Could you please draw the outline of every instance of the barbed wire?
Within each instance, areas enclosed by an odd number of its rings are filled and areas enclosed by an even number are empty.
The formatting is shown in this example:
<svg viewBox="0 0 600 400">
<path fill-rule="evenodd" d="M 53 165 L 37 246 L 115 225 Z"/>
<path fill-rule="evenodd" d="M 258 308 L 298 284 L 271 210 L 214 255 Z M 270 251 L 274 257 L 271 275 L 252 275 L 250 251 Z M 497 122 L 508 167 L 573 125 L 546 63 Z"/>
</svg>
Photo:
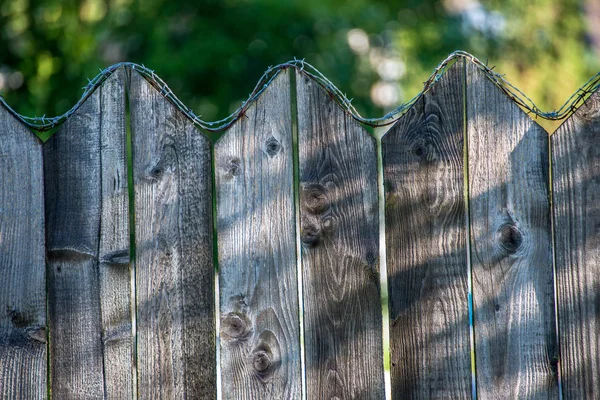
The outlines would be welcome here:
<svg viewBox="0 0 600 400">
<path fill-rule="evenodd" d="M 219 132 L 227 129 L 241 116 L 269 85 L 281 71 L 293 68 L 310 77 L 323 87 L 340 106 L 356 120 L 368 126 L 379 127 L 392 124 L 425 94 L 444 74 L 447 69 L 459 59 L 463 59 L 475 65 L 516 103 L 529 113 L 550 120 L 558 120 L 568 117 L 583 103 L 588 96 L 600 87 L 600 71 L 576 91 L 560 108 L 547 112 L 540 110 L 530 98 L 505 79 L 503 75 L 495 72 L 484 63 L 472 55 L 464 51 L 455 51 L 438 64 L 420 92 L 406 103 L 401 104 L 393 110 L 379 118 L 366 118 L 360 115 L 349 98 L 316 68 L 304 60 L 295 59 L 275 66 L 271 66 L 265 71 L 246 101 L 235 111 L 225 118 L 215 121 L 205 121 L 182 102 L 156 73 L 143 65 L 129 62 L 116 63 L 103 70 L 83 87 L 84 93 L 77 103 L 68 112 L 55 117 L 30 117 L 19 114 L 7 104 L 1 95 L 0 101 L 13 116 L 32 129 L 42 133 L 58 126 L 70 117 L 101 84 L 118 68 L 125 67 L 138 72 L 167 99 L 199 127 L 209 132 Z"/>
</svg>

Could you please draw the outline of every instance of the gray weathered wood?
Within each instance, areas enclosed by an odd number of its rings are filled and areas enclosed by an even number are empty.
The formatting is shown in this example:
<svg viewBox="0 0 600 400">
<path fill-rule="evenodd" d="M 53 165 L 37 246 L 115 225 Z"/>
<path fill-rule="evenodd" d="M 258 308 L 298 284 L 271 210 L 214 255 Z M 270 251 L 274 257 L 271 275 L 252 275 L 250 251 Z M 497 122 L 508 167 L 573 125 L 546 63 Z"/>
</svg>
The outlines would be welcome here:
<svg viewBox="0 0 600 400">
<path fill-rule="evenodd" d="M 121 255 L 128 254 L 128 224 L 126 168 L 124 152 L 125 136 L 124 70 L 116 72 L 84 102 L 78 110 L 44 146 L 45 191 L 48 250 L 51 388 L 53 397 L 63 399 L 103 399 L 105 395 L 124 398 L 132 394 L 131 355 L 132 351 L 128 257 L 121 263 Z"/>
<path fill-rule="evenodd" d="M 297 76 L 297 93 L 300 189 L 300 210 L 305 321 L 306 374 L 307 398 L 341 398 L 382 399 L 384 394 L 379 277 L 379 257 L 377 157 L 375 140 L 334 102 L 322 88 L 304 73 Z"/>
<path fill-rule="evenodd" d="M 392 397 L 400 399 L 471 398 L 470 339 L 468 305 L 468 280 L 463 169 L 463 137 L 464 131 L 463 104 L 463 61 L 459 60 L 382 138 L 384 178 L 386 193 L 386 239 L 390 318 L 390 336 Z"/>
<path fill-rule="evenodd" d="M 44 235 L 43 167 L 41 142 L 7 111 L 4 107 L 0 105 L 0 399 L 43 399 L 47 397 L 46 295 L 46 283 Z"/>
<path fill-rule="evenodd" d="M 534 122 L 472 63 L 467 63 L 467 126 L 471 259 L 472 266 L 477 388 L 479 399 L 503 398 L 557 398 L 557 359 L 558 349 L 555 337 L 555 322 L 553 300 L 553 279 L 549 199 L 549 176 L 548 137 L 545 131 Z"/>
<path fill-rule="evenodd" d="M 559 326 L 560 334 L 562 382 L 564 397 L 570 399 L 596 398 L 600 392 L 600 201 L 600 92 L 595 92 L 551 137 L 552 153 L 553 203 Z"/>
<path fill-rule="evenodd" d="M 130 102 L 132 127 L 135 213 L 137 320 L 137 344 L 138 394 L 143 399 L 200 398 L 214 398 L 216 394 L 216 359 L 214 305 L 214 274 L 212 234 L 211 147 L 208 139 L 201 134 L 187 118 L 170 103 L 137 72 L 131 72 Z"/>
<path fill-rule="evenodd" d="M 215 145 L 215 154 L 217 197 L 217 222 L 219 263 L 222 399 L 295 399 L 301 397 L 301 385 L 299 320 L 294 195 L 292 132 L 289 73 L 285 70 L 275 79 L 261 96 Z"/>
<path fill-rule="evenodd" d="M 101 206 L 99 240 L 99 274 L 105 391 L 106 399 L 129 399 L 133 397 L 133 378 L 132 374 L 133 346 L 131 304 L 131 289 L 129 207 L 127 172 L 125 100 L 125 68 L 120 68 L 102 85 L 101 96 L 102 117 L 100 129 L 101 174 Z"/>
</svg>

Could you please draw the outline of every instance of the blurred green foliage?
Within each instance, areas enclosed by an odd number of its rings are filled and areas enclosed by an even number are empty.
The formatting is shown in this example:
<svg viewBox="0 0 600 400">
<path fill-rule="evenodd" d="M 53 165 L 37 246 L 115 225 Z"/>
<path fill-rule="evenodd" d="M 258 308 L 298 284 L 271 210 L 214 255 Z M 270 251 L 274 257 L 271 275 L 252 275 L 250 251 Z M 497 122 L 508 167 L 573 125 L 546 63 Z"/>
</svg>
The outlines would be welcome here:
<svg viewBox="0 0 600 400">
<path fill-rule="evenodd" d="M 274 0 L 209 0 L 180 2 L 172 0 L 0 0 L 0 92 L 11 106 L 24 115 L 58 115 L 69 109 L 81 95 L 81 87 L 102 68 L 120 61 L 142 63 L 156 71 L 183 101 L 207 121 L 225 117 L 245 99 L 267 67 L 294 58 L 304 58 L 319 69 L 350 97 L 363 116 L 376 117 L 417 94 L 435 66 L 453 50 L 463 49 L 488 62 L 545 110 L 557 108 L 582 84 L 600 69 L 599 59 L 586 30 L 586 7 L 577 0 L 496 0 L 479 2 L 475 0 L 355 0 L 351 1 L 313 0 L 296 1 Z"/>
</svg>

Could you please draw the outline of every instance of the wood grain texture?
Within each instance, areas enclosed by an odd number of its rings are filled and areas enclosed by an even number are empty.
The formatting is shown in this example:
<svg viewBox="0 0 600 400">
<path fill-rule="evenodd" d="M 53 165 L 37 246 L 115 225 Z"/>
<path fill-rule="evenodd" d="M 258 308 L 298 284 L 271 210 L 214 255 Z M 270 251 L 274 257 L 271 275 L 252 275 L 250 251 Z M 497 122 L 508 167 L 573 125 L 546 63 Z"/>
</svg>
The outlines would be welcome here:
<svg viewBox="0 0 600 400">
<path fill-rule="evenodd" d="M 301 399 L 300 344 L 294 192 L 292 132 L 289 72 L 283 70 L 258 99 L 215 145 L 216 182 L 217 186 L 217 223 L 219 263 L 222 399 Z"/>
<path fill-rule="evenodd" d="M 463 135 L 464 131 L 463 104 L 463 61 L 459 60 L 382 138 L 384 178 L 386 193 L 386 239 L 390 317 L 390 336 L 392 397 L 400 399 L 471 398 L 470 339 L 468 305 L 468 280 L 463 169 Z"/>
<path fill-rule="evenodd" d="M 472 264 L 477 390 L 479 399 L 520 399 L 557 398 L 557 362 L 558 348 L 555 337 L 554 297 L 550 221 L 548 177 L 549 162 L 547 133 L 523 112 L 472 63 L 467 63 L 467 126 L 471 259 Z"/>
<path fill-rule="evenodd" d="M 381 307 L 379 285 L 379 257 L 377 157 L 375 140 L 334 102 L 322 88 L 305 74 L 300 73 L 297 78 L 298 139 L 299 147 L 300 213 L 303 275 L 307 398 L 382 399 L 384 395 Z"/>
<path fill-rule="evenodd" d="M 124 153 L 125 135 L 124 71 L 120 68 L 103 83 L 44 145 L 44 158 L 48 259 L 48 275 L 51 370 L 51 390 L 54 398 L 67 399 L 102 399 L 106 396 L 125 398 L 132 394 L 131 353 L 132 348 L 128 259 L 128 223 L 126 169 Z M 125 293 L 114 293 L 119 288 Z"/>
<path fill-rule="evenodd" d="M 208 139 L 201 134 L 188 119 L 169 102 L 137 72 L 132 72 L 130 98 L 133 144 L 136 254 L 135 258 L 137 301 L 137 343 L 138 395 L 142 399 L 216 398 L 216 360 L 214 302 L 214 274 L 212 229 L 211 148 Z"/>
<path fill-rule="evenodd" d="M 0 399 L 45 399 L 47 395 L 46 297 L 43 177 L 42 144 L 21 122 L 16 119 L 0 104 Z"/>
<path fill-rule="evenodd" d="M 106 399 L 131 399 L 133 395 L 133 378 L 132 371 L 133 349 L 131 303 L 130 237 L 129 220 L 129 203 L 127 173 L 125 95 L 126 69 L 120 68 L 103 84 L 101 92 L 102 116 L 100 129 L 101 183 L 101 203 L 99 241 L 99 279 L 103 351 L 103 359 Z"/>
<path fill-rule="evenodd" d="M 554 222 L 560 347 L 563 393 L 566 399 L 594 399 L 600 392 L 600 92 L 596 92 L 551 136 L 552 150 L 553 202 Z"/>
</svg>

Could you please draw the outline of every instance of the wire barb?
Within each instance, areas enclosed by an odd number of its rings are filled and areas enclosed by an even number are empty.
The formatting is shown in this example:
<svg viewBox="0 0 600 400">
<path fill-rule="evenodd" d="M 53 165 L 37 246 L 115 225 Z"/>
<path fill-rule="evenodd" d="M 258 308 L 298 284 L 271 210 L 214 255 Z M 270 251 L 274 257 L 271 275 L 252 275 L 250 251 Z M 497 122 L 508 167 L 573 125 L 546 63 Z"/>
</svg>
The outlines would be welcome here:
<svg viewBox="0 0 600 400">
<path fill-rule="evenodd" d="M 600 87 L 600 71 L 574 93 L 559 109 L 546 112 L 541 111 L 528 96 L 505 79 L 503 75 L 493 71 L 495 66 L 489 67 L 471 54 L 460 50 L 452 53 L 436 67 L 428 80 L 424 82 L 423 90 L 407 102 L 400 105 L 382 117 L 378 118 L 366 118 L 361 116 L 352 103 L 332 82 L 313 66 L 303 59 L 296 59 L 274 66 L 269 66 L 260 79 L 246 101 L 242 102 L 239 108 L 227 117 L 217 121 L 205 121 L 182 102 L 153 70 L 139 64 L 124 62 L 112 65 L 103 70 L 83 87 L 84 93 L 78 102 L 67 112 L 59 116 L 48 118 L 45 115 L 41 117 L 29 117 L 19 114 L 8 105 L 1 95 L 0 101 L 12 115 L 29 127 L 39 132 L 47 131 L 66 121 L 109 76 L 120 67 L 126 67 L 138 72 L 167 99 L 199 127 L 207 131 L 216 132 L 225 130 L 242 117 L 252 102 L 256 100 L 268 87 L 281 71 L 291 67 L 314 80 L 325 89 L 334 100 L 350 115 L 359 122 L 372 127 L 379 127 L 392 124 L 425 94 L 435 83 L 441 79 L 447 69 L 459 59 L 464 59 L 475 65 L 516 103 L 529 113 L 550 120 L 559 120 L 570 116 L 586 98 Z"/>
</svg>

